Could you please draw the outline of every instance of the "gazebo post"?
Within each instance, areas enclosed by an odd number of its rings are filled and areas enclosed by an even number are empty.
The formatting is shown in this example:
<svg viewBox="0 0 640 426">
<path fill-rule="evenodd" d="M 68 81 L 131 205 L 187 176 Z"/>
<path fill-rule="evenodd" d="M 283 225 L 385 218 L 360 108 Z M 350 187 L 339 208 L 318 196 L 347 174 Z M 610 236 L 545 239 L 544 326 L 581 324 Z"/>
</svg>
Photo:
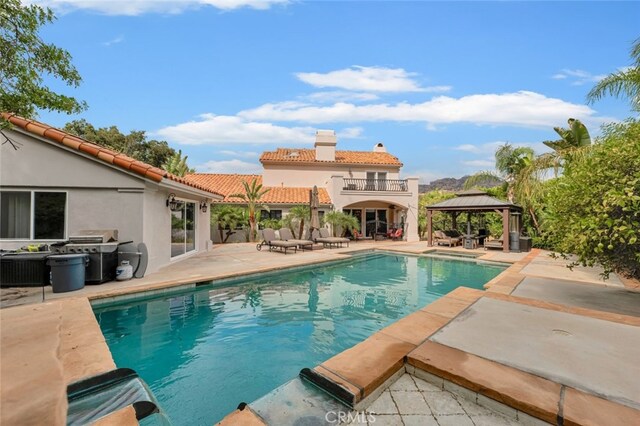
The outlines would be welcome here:
<svg viewBox="0 0 640 426">
<path fill-rule="evenodd" d="M 459 212 L 454 211 L 453 213 L 452 211 L 452 229 L 457 229 L 457 217 L 459 213 Z"/>
<path fill-rule="evenodd" d="M 505 252 L 509 252 L 509 221 L 510 211 L 507 207 L 507 209 L 503 209 L 502 213 L 503 231 L 503 251 Z"/>
<path fill-rule="evenodd" d="M 433 244 L 432 243 L 432 210 L 428 209 L 427 210 L 427 225 L 428 241 L 428 245 L 430 248 Z"/>
</svg>

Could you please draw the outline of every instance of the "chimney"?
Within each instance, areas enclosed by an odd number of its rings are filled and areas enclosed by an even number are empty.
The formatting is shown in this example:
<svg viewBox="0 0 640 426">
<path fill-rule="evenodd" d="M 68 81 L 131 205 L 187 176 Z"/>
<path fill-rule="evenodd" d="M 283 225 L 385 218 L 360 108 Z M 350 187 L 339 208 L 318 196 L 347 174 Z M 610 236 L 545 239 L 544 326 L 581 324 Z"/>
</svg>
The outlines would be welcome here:
<svg viewBox="0 0 640 426">
<path fill-rule="evenodd" d="M 387 152 L 385 147 L 384 146 L 382 142 L 380 142 L 376 144 L 373 149 L 373 152 Z"/>
<path fill-rule="evenodd" d="M 315 156 L 317 161 L 335 161 L 335 150 L 337 142 L 335 131 L 331 130 L 316 130 L 315 152 Z"/>
</svg>

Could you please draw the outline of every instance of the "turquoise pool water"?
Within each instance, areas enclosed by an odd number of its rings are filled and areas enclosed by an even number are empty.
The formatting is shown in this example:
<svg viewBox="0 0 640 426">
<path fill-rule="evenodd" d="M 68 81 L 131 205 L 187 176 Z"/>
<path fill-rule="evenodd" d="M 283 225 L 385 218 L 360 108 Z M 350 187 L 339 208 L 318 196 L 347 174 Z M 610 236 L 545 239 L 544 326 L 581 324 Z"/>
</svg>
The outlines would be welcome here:
<svg viewBox="0 0 640 426">
<path fill-rule="evenodd" d="M 93 308 L 117 366 L 134 368 L 151 388 L 174 425 L 212 425 L 243 402 L 250 402 L 295 377 L 302 368 L 314 366 L 365 339 L 373 333 L 446 294 L 460 285 L 481 289 L 482 285 L 500 273 L 504 267 L 467 261 L 377 253 L 353 257 L 349 261 L 250 277 L 217 285 L 205 285 L 180 294 L 160 295 L 154 298 Z"/>
</svg>

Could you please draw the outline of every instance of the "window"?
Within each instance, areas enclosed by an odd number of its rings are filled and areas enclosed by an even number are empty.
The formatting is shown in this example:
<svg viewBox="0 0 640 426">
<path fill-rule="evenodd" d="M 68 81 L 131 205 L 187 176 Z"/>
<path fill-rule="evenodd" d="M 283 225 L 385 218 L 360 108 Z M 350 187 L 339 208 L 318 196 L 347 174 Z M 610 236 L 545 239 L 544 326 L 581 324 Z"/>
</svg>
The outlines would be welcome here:
<svg viewBox="0 0 640 426">
<path fill-rule="evenodd" d="M 65 238 L 65 219 L 67 196 L 66 192 L 26 191 L 0 191 L 0 239 L 46 240 L 60 240 Z"/>
<path fill-rule="evenodd" d="M 260 220 L 270 219 L 277 220 L 281 220 L 282 218 L 282 210 L 271 210 L 269 211 L 265 210 L 261 210 L 260 216 Z"/>
</svg>

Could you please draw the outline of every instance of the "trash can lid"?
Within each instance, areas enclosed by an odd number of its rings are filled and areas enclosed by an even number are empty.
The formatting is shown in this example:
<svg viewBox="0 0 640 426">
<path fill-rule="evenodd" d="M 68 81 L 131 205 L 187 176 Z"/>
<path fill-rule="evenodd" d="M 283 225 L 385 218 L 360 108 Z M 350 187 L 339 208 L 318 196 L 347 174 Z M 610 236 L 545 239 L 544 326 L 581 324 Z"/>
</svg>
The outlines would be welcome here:
<svg viewBox="0 0 640 426">
<path fill-rule="evenodd" d="M 62 255 L 52 255 L 48 257 L 47 263 L 50 265 L 65 263 L 63 264 L 70 264 L 83 263 L 89 255 L 87 254 L 64 254 Z"/>
</svg>

